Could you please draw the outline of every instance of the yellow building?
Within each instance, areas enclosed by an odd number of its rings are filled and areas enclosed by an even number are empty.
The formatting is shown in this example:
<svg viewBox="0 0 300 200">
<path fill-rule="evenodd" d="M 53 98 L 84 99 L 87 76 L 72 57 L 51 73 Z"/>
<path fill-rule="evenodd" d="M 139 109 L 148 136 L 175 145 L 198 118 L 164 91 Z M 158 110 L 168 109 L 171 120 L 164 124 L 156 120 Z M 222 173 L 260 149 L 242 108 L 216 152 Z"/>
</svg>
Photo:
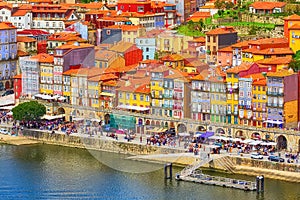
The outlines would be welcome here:
<svg viewBox="0 0 300 200">
<path fill-rule="evenodd" d="M 226 89 L 227 97 L 227 118 L 226 122 L 230 124 L 238 124 L 238 114 L 239 94 L 239 72 L 245 70 L 249 69 L 252 64 L 248 63 L 245 62 L 238 66 L 233 68 L 228 69 L 226 72 L 226 77 L 227 91 Z"/>
<path fill-rule="evenodd" d="M 272 70 L 279 71 L 283 69 L 287 69 L 289 68 L 289 64 L 292 60 L 292 56 L 288 56 L 286 57 L 269 58 L 256 61 L 256 63 L 263 66 L 272 68 Z"/>
<path fill-rule="evenodd" d="M 157 50 L 163 52 L 180 52 L 184 49 L 187 49 L 188 47 L 188 41 L 192 40 L 193 39 L 192 37 L 180 35 L 175 32 L 177 31 L 168 31 L 170 30 L 163 32 L 162 33 L 158 35 L 156 43 L 157 45 Z"/>
<path fill-rule="evenodd" d="M 117 89 L 118 93 L 118 107 L 124 109 L 136 111 L 148 111 L 150 108 L 150 102 L 151 104 L 150 97 L 150 79 L 151 78 L 147 77 L 146 78 L 138 79 L 131 79 L 121 83 L 122 86 Z"/>
<path fill-rule="evenodd" d="M 71 91 L 72 77 L 76 76 L 77 73 L 79 69 L 70 69 L 72 70 L 68 70 L 63 73 L 63 95 L 66 99 L 66 102 L 70 103 L 71 95 Z"/>
<path fill-rule="evenodd" d="M 184 65 L 184 59 L 181 55 L 177 54 L 171 54 L 167 55 L 161 58 L 161 61 L 163 61 L 165 66 L 169 66 L 173 68 L 173 69 L 177 69 L 181 71 L 183 71 Z"/>
<path fill-rule="evenodd" d="M 251 78 L 252 80 L 252 108 L 253 114 L 249 125 L 257 127 L 262 127 L 266 124 L 262 123 L 267 119 L 267 108 L 266 110 L 267 102 L 267 91 L 266 78 L 260 73 L 256 74 L 252 74 L 245 77 L 246 78 Z"/>
<path fill-rule="evenodd" d="M 99 95 L 101 92 L 100 80 L 101 76 L 99 75 L 97 76 L 95 76 L 88 79 L 88 97 L 89 105 L 94 108 L 100 108 L 99 99 Z"/>
<path fill-rule="evenodd" d="M 226 91 L 225 74 L 220 71 L 216 70 L 216 75 L 214 76 L 209 77 L 210 85 L 210 104 L 211 108 L 210 119 L 211 122 L 215 122 L 226 123 L 227 100 L 226 97 Z"/>
<path fill-rule="evenodd" d="M 290 47 L 293 51 L 295 54 L 299 49 L 300 51 L 300 21 L 298 21 L 298 24 L 295 24 L 290 27 L 289 28 L 289 45 Z"/>
<path fill-rule="evenodd" d="M 54 59 L 53 56 L 52 56 L 48 54 L 39 54 L 35 56 L 32 56 L 33 59 L 37 59 L 39 61 L 40 67 L 40 93 L 49 94 L 53 94 L 53 63 Z"/>
</svg>

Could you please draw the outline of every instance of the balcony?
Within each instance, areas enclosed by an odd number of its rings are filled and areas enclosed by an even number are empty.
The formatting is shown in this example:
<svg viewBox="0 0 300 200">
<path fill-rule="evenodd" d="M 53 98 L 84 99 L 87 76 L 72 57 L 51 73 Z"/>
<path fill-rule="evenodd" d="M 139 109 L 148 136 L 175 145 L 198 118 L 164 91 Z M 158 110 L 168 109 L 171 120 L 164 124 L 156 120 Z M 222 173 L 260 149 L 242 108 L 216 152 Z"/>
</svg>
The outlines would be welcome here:
<svg viewBox="0 0 300 200">
<path fill-rule="evenodd" d="M 172 99 L 174 97 L 171 95 L 164 94 L 163 97 L 163 98 L 167 98 Z"/>
<path fill-rule="evenodd" d="M 230 111 L 225 112 L 229 115 L 231 115 L 233 113 Z"/>
<path fill-rule="evenodd" d="M 275 103 L 267 103 L 267 106 L 272 107 L 279 107 L 279 104 Z M 281 103 L 281 105 L 282 105 L 282 104 Z"/>
<path fill-rule="evenodd" d="M 284 94 L 283 93 L 275 92 L 267 91 L 267 95 L 270 96 L 284 96 Z"/>
</svg>

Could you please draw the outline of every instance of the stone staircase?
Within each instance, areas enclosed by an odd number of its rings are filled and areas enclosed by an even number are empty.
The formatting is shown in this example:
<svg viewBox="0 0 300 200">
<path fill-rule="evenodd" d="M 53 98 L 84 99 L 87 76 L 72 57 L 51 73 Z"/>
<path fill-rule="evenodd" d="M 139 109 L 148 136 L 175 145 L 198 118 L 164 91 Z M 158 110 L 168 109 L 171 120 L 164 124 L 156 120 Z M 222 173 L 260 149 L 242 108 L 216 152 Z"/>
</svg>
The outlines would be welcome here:
<svg viewBox="0 0 300 200">
<path fill-rule="evenodd" d="M 232 160 L 231 160 L 229 156 L 226 156 L 219 158 L 214 161 L 215 162 L 223 168 L 228 172 L 231 173 L 235 173 L 235 165 Z"/>
</svg>

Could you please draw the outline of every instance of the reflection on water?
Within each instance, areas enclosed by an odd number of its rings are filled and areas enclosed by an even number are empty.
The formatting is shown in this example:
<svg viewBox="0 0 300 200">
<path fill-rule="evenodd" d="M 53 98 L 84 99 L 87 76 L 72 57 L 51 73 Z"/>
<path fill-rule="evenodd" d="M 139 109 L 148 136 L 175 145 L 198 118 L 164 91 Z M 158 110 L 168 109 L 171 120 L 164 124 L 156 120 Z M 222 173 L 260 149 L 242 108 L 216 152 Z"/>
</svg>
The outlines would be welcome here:
<svg viewBox="0 0 300 200">
<path fill-rule="evenodd" d="M 299 184 L 290 183 L 266 179 L 265 190 L 264 194 L 257 195 L 255 192 L 247 192 L 226 188 L 210 186 L 184 182 L 178 182 L 174 180 L 163 180 L 164 175 L 162 169 L 149 173 L 140 174 L 126 173 L 114 170 L 99 162 L 85 150 L 79 149 L 47 145 L 23 146 L 18 146 L 0 145 L 0 199 L 147 199 L 151 200 L 158 199 L 221 199 L 270 199 L 274 200 L 293 199 L 300 199 Z M 124 165 L 141 166 L 139 162 L 133 161 L 129 161 L 123 162 L 122 155 L 101 152 L 99 155 L 108 159 L 111 157 L 114 163 L 110 163 L 124 168 Z M 254 181 L 255 177 L 236 176 L 231 176 Z M 221 175 L 213 172 L 204 172 L 213 175 Z M 178 172 L 181 168 L 174 168 L 174 172 Z M 145 164 L 144 167 L 156 166 Z M 229 176 L 225 174 L 221 174 L 223 176 Z"/>
</svg>

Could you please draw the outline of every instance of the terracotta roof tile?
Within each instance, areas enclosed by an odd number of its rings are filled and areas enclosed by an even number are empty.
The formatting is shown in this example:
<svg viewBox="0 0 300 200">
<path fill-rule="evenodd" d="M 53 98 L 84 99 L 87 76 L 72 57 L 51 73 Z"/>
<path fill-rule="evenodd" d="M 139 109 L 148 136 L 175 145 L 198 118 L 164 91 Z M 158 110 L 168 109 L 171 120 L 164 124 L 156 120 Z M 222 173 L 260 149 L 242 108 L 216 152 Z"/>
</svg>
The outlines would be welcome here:
<svg viewBox="0 0 300 200">
<path fill-rule="evenodd" d="M 296 21 L 300 21 L 300 16 L 296 14 L 292 14 L 294 15 L 291 15 L 287 17 L 284 18 L 284 20 L 293 21 L 291 20 Z"/>
<path fill-rule="evenodd" d="M 113 86 L 117 86 L 117 82 L 115 80 L 111 80 L 109 81 L 103 82 L 102 85 Z"/>
<path fill-rule="evenodd" d="M 191 77 L 192 82 L 194 80 L 200 81 L 204 81 L 206 79 L 202 76 L 204 75 L 199 74 L 198 75 L 193 77 L 192 79 Z"/>
<path fill-rule="evenodd" d="M 274 2 L 258 1 L 253 3 L 248 7 L 252 7 L 258 10 L 268 10 L 276 8 L 281 8 L 285 6 L 287 4 L 284 2 Z"/>
<path fill-rule="evenodd" d="M 162 61 L 179 61 L 183 60 L 183 57 L 181 55 L 177 54 L 169 54 L 161 58 Z"/>
<path fill-rule="evenodd" d="M 110 48 L 109 50 L 114 51 L 120 53 L 124 53 L 130 48 L 133 46 L 135 46 L 135 44 L 128 42 L 126 42 L 122 41 L 118 43 Z"/>
<path fill-rule="evenodd" d="M 287 43 L 288 45 L 288 39 L 286 38 L 265 38 L 263 39 L 253 40 L 249 42 L 249 44 L 253 44 L 257 45 L 262 44 L 283 44 Z"/>
<path fill-rule="evenodd" d="M 252 63 L 243 62 L 241 65 L 231 68 L 226 71 L 226 73 L 232 73 L 236 74 L 242 71 L 243 71 L 247 70 L 251 67 Z"/>
<path fill-rule="evenodd" d="M 37 59 L 39 62 L 44 63 L 53 63 L 54 59 L 55 58 L 51 55 L 45 53 L 41 53 L 39 54 L 38 54 L 34 56 L 33 56 L 30 58 Z"/>
<path fill-rule="evenodd" d="M 145 84 L 144 84 L 138 87 L 134 92 L 137 93 L 150 94 L 150 87 L 149 83 Z"/>
<path fill-rule="evenodd" d="M 16 75 L 12 78 L 17 79 L 22 79 L 22 74 L 17 74 L 19 75 Z"/>
<path fill-rule="evenodd" d="M 269 64 L 273 65 L 272 64 L 276 65 L 285 64 L 289 64 L 292 60 L 292 56 L 285 56 L 287 57 L 283 57 L 269 58 L 256 61 L 256 63 L 264 65 L 271 65 Z"/>
<path fill-rule="evenodd" d="M 233 27 L 229 26 L 227 27 L 222 27 L 214 29 L 210 31 L 206 32 L 206 35 L 215 35 L 226 34 L 233 33 L 237 33 L 237 31 L 235 31 Z"/>
<path fill-rule="evenodd" d="M 142 27 L 138 25 L 111 25 L 113 26 L 104 27 L 107 29 L 120 29 L 124 32 L 125 31 L 139 31 L 137 30 L 142 29 Z"/>
<path fill-rule="evenodd" d="M 192 40 L 190 41 L 194 42 L 198 42 L 205 43 L 206 42 L 206 38 L 204 37 L 197 37 Z"/>
<path fill-rule="evenodd" d="M 36 42 L 36 39 L 30 37 L 24 36 L 17 36 L 17 42 Z"/>
<path fill-rule="evenodd" d="M 13 16 L 24 16 L 30 11 L 28 10 L 19 10 L 15 11 L 12 15 Z"/>
<path fill-rule="evenodd" d="M 287 29 L 294 30 L 300 30 L 300 24 L 295 24 L 291 26 Z"/>
<path fill-rule="evenodd" d="M 63 71 L 63 75 L 67 75 L 70 76 L 76 74 L 78 74 L 76 73 L 80 70 L 78 69 L 71 69 L 69 70 L 68 70 L 64 72 Z"/>
<path fill-rule="evenodd" d="M 29 55 L 29 53 L 21 50 L 19 50 L 17 51 L 18 57 L 27 56 Z"/>
<path fill-rule="evenodd" d="M 11 24 L 13 23 L 7 22 L 0 22 L 0 30 L 16 29 L 18 29 L 16 27 Z"/>
<path fill-rule="evenodd" d="M 254 54 L 265 55 L 283 55 L 287 54 L 290 55 L 294 55 L 294 53 L 289 47 L 287 48 L 269 48 L 261 50 L 259 50 L 253 53 L 256 53 Z"/>
<path fill-rule="evenodd" d="M 283 77 L 292 75 L 295 73 L 292 73 L 288 70 L 286 69 L 281 70 L 276 72 L 269 72 L 267 73 L 267 77 Z"/>
<path fill-rule="evenodd" d="M 229 46 L 218 50 L 218 52 L 232 52 L 233 51 L 232 46 Z"/>
</svg>

